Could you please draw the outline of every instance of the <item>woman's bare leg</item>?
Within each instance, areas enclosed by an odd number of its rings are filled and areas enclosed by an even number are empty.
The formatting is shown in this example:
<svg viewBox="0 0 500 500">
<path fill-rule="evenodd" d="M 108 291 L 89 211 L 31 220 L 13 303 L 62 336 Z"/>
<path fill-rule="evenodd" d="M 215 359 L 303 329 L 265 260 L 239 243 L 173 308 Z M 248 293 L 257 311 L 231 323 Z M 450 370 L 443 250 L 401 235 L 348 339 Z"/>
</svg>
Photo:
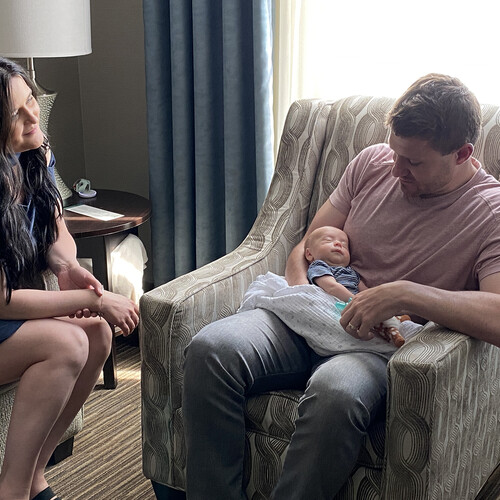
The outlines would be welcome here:
<svg viewBox="0 0 500 500">
<path fill-rule="evenodd" d="M 88 336 L 89 350 L 87 361 L 76 382 L 65 407 L 54 425 L 41 450 L 35 470 L 30 496 L 32 497 L 47 487 L 47 483 L 44 476 L 46 465 L 57 445 L 65 432 L 93 389 L 111 349 L 112 332 L 108 322 L 99 318 L 86 318 L 71 320 L 69 318 L 61 321 L 67 321 L 82 327 Z"/>
<path fill-rule="evenodd" d="M 62 325 L 60 321 L 52 319 L 26 321 L 16 333 L 0 345 L 0 385 L 20 379 L 17 389 L 8 432 L 5 454 L 0 477 L 0 499 L 28 500 L 36 464 L 41 450 L 58 418 L 67 404 L 77 380 L 88 357 L 88 341 L 83 329 L 75 325 Z"/>
</svg>

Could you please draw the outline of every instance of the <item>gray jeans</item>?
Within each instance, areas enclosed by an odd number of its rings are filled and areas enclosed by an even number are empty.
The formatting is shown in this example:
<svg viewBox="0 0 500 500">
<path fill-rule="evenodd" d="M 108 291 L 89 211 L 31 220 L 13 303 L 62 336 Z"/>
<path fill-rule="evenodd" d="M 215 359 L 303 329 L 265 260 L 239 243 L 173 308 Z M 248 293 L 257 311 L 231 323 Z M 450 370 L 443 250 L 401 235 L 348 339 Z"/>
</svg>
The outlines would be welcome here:
<svg viewBox="0 0 500 500">
<path fill-rule="evenodd" d="M 246 498 L 242 485 L 245 433 L 244 410 L 245 398 L 249 395 L 277 389 L 305 389 L 304 394 L 300 401 L 296 428 L 286 456 L 282 474 L 273 493 L 274 500 L 332 499 L 348 478 L 356 462 L 362 440 L 370 423 L 385 404 L 387 359 L 372 353 L 347 353 L 329 357 L 320 357 L 311 350 L 303 339 L 290 330 L 272 313 L 258 309 L 229 317 L 208 325 L 195 336 L 186 351 L 183 398 L 183 413 L 187 451 L 187 500 L 240 500 Z"/>
</svg>

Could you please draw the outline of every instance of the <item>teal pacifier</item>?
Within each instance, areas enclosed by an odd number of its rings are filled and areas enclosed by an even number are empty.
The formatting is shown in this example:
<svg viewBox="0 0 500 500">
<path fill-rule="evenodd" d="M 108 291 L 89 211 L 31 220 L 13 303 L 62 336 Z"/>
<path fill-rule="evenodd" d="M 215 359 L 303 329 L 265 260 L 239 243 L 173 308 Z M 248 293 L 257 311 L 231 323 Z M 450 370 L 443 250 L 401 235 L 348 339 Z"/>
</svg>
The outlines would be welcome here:
<svg viewBox="0 0 500 500">
<path fill-rule="evenodd" d="M 337 310 L 339 314 L 341 314 L 345 307 L 351 302 L 352 298 L 348 298 L 350 299 L 346 302 L 340 301 L 336 301 L 334 305 Z"/>
</svg>

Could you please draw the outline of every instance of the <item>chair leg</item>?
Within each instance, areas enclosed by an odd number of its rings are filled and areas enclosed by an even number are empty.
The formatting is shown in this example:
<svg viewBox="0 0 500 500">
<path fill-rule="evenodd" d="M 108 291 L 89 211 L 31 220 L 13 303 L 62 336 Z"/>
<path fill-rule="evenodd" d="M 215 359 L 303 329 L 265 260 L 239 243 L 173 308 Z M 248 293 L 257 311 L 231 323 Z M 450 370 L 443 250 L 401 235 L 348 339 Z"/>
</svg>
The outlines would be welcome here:
<svg viewBox="0 0 500 500">
<path fill-rule="evenodd" d="M 185 492 L 181 491 L 151 480 L 151 481 L 157 500 L 185 500 L 186 496 Z"/>
<path fill-rule="evenodd" d="M 122 335 L 121 329 L 117 331 L 113 325 L 110 325 L 114 333 L 112 340 L 112 346 L 110 354 L 104 365 L 103 369 L 104 389 L 115 389 L 118 383 L 117 376 L 117 366 L 116 343 L 116 337 Z M 138 328 L 135 328 L 131 334 L 126 338 L 128 343 L 137 347 L 139 347 Z"/>
<path fill-rule="evenodd" d="M 65 441 L 61 443 L 57 446 L 49 460 L 48 465 L 51 466 L 56 464 L 60 462 L 66 458 L 72 455 L 74 442 L 74 435 Z"/>
<path fill-rule="evenodd" d="M 103 369 L 104 389 L 115 389 L 117 385 L 117 379 L 116 356 L 116 344 L 115 337 L 113 334 L 111 351 L 104 365 Z"/>
</svg>

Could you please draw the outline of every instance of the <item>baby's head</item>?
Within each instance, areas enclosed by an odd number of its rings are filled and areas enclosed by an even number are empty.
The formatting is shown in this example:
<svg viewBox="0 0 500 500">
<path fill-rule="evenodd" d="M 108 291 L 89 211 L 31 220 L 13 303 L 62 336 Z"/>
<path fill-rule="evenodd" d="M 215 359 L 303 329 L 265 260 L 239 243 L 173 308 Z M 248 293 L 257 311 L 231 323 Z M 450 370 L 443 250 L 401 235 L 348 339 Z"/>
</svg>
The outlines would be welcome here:
<svg viewBox="0 0 500 500">
<path fill-rule="evenodd" d="M 331 266 L 346 266 L 350 263 L 349 242 L 347 234 L 343 231 L 332 226 L 323 226 L 312 231 L 305 242 L 305 258 L 310 263 L 316 260 L 322 260 Z"/>
</svg>

